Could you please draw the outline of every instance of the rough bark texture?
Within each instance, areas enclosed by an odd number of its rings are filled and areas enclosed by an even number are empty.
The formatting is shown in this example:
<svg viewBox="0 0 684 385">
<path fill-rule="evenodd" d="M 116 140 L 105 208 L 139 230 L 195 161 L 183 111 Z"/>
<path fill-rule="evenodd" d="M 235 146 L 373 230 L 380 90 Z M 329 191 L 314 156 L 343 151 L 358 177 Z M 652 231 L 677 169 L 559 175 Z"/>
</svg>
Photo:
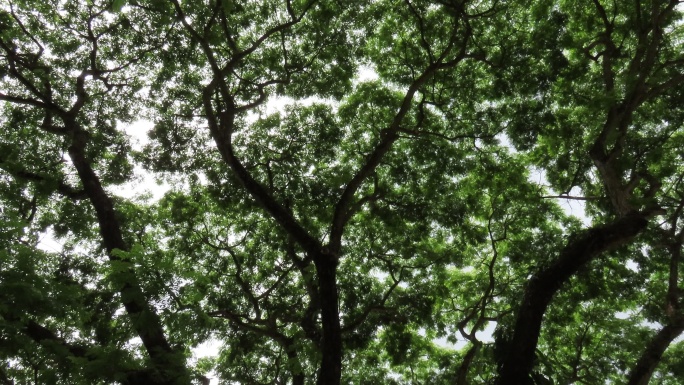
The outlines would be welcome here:
<svg viewBox="0 0 684 385">
<path fill-rule="evenodd" d="M 551 265 L 532 277 L 528 282 L 523 301 L 518 311 L 513 338 L 511 342 L 507 357 L 500 369 L 496 385 L 523 385 L 529 383 L 542 322 L 544 314 L 553 297 L 560 288 L 566 282 L 584 266 L 601 253 L 608 250 L 625 244 L 635 236 L 645 229 L 648 220 L 639 215 L 631 215 L 619 219 L 608 225 L 593 228 L 569 243 L 563 250 L 557 260 Z"/>
</svg>

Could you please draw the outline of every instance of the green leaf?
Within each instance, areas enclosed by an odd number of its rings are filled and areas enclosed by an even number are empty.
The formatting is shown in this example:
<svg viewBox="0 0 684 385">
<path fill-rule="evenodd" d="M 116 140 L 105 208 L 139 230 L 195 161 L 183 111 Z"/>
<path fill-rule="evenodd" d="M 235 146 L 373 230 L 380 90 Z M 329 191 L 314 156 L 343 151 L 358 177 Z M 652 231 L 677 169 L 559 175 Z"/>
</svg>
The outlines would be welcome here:
<svg viewBox="0 0 684 385">
<path fill-rule="evenodd" d="M 117 13 L 121 11 L 123 7 L 127 4 L 127 0 L 113 0 L 111 8 L 112 11 Z"/>
</svg>

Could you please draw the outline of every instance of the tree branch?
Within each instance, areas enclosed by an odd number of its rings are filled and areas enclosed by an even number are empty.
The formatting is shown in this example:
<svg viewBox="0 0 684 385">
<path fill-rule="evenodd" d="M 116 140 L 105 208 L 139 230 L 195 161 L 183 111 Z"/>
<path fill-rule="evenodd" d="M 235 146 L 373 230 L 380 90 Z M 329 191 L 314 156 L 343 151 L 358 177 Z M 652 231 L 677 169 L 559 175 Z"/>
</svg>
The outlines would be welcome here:
<svg viewBox="0 0 684 385">
<path fill-rule="evenodd" d="M 25 105 L 29 105 L 42 108 L 48 108 L 48 104 L 38 100 L 29 98 L 26 98 L 10 95 L 0 92 L 0 100 L 3 100 L 12 103 Z"/>
<path fill-rule="evenodd" d="M 451 49 L 450 45 L 440 56 L 437 62 L 430 65 L 409 87 L 395 116 L 389 126 L 381 131 L 381 140 L 368 157 L 363 165 L 347 184 L 335 207 L 330 231 L 329 246 L 332 253 L 337 255 L 340 251 L 342 237 L 346 224 L 351 217 L 348 212 L 353 203 L 356 192 L 367 178 L 373 173 L 399 136 L 402 121 L 409 111 L 415 95 L 424 84 L 435 75 L 438 71 L 456 66 L 467 56 L 467 43 L 471 33 L 469 29 L 465 34 L 460 51 L 453 60 L 444 61 Z"/>
<path fill-rule="evenodd" d="M 595 197 L 597 196 L 587 197 L 574 196 L 566 195 L 557 195 L 555 196 L 542 196 L 539 198 L 544 199 L 561 199 L 576 200 L 585 201 L 598 200 L 603 198 L 601 197 Z"/>
<path fill-rule="evenodd" d="M 566 282 L 582 268 L 602 253 L 626 244 L 645 229 L 648 222 L 645 216 L 634 214 L 620 218 L 609 224 L 592 228 L 570 240 L 568 244 L 561 252 L 558 258 L 549 266 L 541 270 L 529 279 L 522 302 L 517 312 L 517 318 L 514 329 L 514 333 L 507 356 L 499 371 L 498 385 L 515 385 L 527 383 L 533 364 L 543 317 L 549 304 L 554 296 Z"/>
<path fill-rule="evenodd" d="M 668 288 L 665 298 L 665 311 L 668 317 L 668 322 L 650 341 L 629 374 L 627 385 L 648 385 L 649 382 L 665 351 L 676 338 L 684 332 L 684 313 L 681 308 L 679 283 L 679 272 L 682 248 L 684 240 L 684 228 L 677 233 L 677 222 L 680 210 L 684 204 L 684 200 L 676 209 L 672 219 L 671 230 L 666 241 L 666 247 L 670 254 L 670 258 L 668 282 Z"/>
<path fill-rule="evenodd" d="M 660 361 L 664 352 L 667 348 L 684 330 L 684 315 L 681 314 L 661 329 L 658 332 L 649 343 L 634 367 L 628 375 L 627 385 L 648 385 L 653 373 Z"/>
<path fill-rule="evenodd" d="M 211 134 L 223 159 L 227 163 L 243 186 L 264 210 L 289 234 L 302 246 L 307 253 L 318 254 L 322 247 L 319 241 L 311 236 L 285 207 L 280 204 L 249 172 L 235 155 L 232 143 L 232 136 L 236 111 L 234 106 L 223 112 L 218 117 L 212 105 L 212 97 L 213 91 L 216 86 L 216 79 L 206 87 L 203 93 L 203 102 Z"/>
<path fill-rule="evenodd" d="M 53 349 L 54 353 L 59 355 L 58 359 L 64 359 L 64 350 L 74 357 L 87 359 L 89 361 L 98 359 L 97 353 L 92 353 L 90 347 L 68 343 L 56 335 L 49 329 L 32 320 L 27 320 L 19 330 L 38 344 Z M 123 385 L 164 385 L 147 369 L 132 370 L 128 368 L 114 368 L 103 372 L 98 373 L 99 377 L 106 381 L 122 381 Z M 120 373 L 124 374 L 123 378 L 120 377 Z M 61 348 L 58 351 L 55 347 Z"/>
<path fill-rule="evenodd" d="M 59 180 L 56 189 L 58 193 L 70 199 L 75 200 L 81 200 L 89 198 L 84 190 L 77 190 L 63 181 L 64 180 Z M 49 182 L 48 178 L 42 176 L 28 171 L 21 170 L 15 172 L 7 171 L 9 172 L 17 177 L 33 181 L 40 182 Z M 2 163 L 0 160 L 0 164 Z"/>
</svg>

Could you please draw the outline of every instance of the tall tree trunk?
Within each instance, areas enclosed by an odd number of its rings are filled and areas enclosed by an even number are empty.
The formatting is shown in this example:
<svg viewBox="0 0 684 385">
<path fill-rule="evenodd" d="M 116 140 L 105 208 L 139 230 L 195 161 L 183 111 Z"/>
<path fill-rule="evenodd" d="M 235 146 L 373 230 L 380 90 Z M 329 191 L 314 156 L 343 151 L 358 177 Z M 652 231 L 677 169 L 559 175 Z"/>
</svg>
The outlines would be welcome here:
<svg viewBox="0 0 684 385">
<path fill-rule="evenodd" d="M 321 253 L 315 260 L 315 264 L 317 272 L 321 306 L 322 336 L 321 348 L 322 358 L 320 369 L 317 381 L 317 385 L 339 385 L 341 380 L 342 354 L 342 344 L 341 329 L 339 313 L 339 300 L 336 277 L 337 263 L 335 256 L 328 253 Z"/>
</svg>

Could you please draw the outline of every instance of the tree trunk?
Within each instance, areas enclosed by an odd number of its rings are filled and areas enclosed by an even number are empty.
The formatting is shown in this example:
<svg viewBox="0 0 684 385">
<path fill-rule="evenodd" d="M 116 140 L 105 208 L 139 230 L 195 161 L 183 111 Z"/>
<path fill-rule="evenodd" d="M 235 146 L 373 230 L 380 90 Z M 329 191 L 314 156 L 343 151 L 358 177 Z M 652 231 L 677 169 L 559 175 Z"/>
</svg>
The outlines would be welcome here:
<svg viewBox="0 0 684 385">
<path fill-rule="evenodd" d="M 553 297 L 565 283 L 583 267 L 603 252 L 625 244 L 646 228 L 647 222 L 645 218 L 639 215 L 631 215 L 619 219 L 608 225 L 595 227 L 589 230 L 572 241 L 564 248 L 559 257 L 555 262 L 529 279 L 523 300 L 517 313 L 517 319 L 515 325 L 513 338 L 508 349 L 508 354 L 499 370 L 497 385 L 524 385 L 529 383 L 542 322 L 544 314 Z"/>
<path fill-rule="evenodd" d="M 456 385 L 468 385 L 468 374 L 473 361 L 476 355 L 479 351 L 482 345 L 480 342 L 475 342 L 471 347 L 466 354 L 457 372 L 456 379 Z"/>
<path fill-rule="evenodd" d="M 321 306 L 322 336 L 321 348 L 322 356 L 321 364 L 317 381 L 317 385 L 339 385 L 341 380 L 342 354 L 342 346 L 341 329 L 339 313 L 339 303 L 336 278 L 337 262 L 332 254 L 322 253 L 315 260 L 315 264 L 317 272 Z"/>
</svg>

